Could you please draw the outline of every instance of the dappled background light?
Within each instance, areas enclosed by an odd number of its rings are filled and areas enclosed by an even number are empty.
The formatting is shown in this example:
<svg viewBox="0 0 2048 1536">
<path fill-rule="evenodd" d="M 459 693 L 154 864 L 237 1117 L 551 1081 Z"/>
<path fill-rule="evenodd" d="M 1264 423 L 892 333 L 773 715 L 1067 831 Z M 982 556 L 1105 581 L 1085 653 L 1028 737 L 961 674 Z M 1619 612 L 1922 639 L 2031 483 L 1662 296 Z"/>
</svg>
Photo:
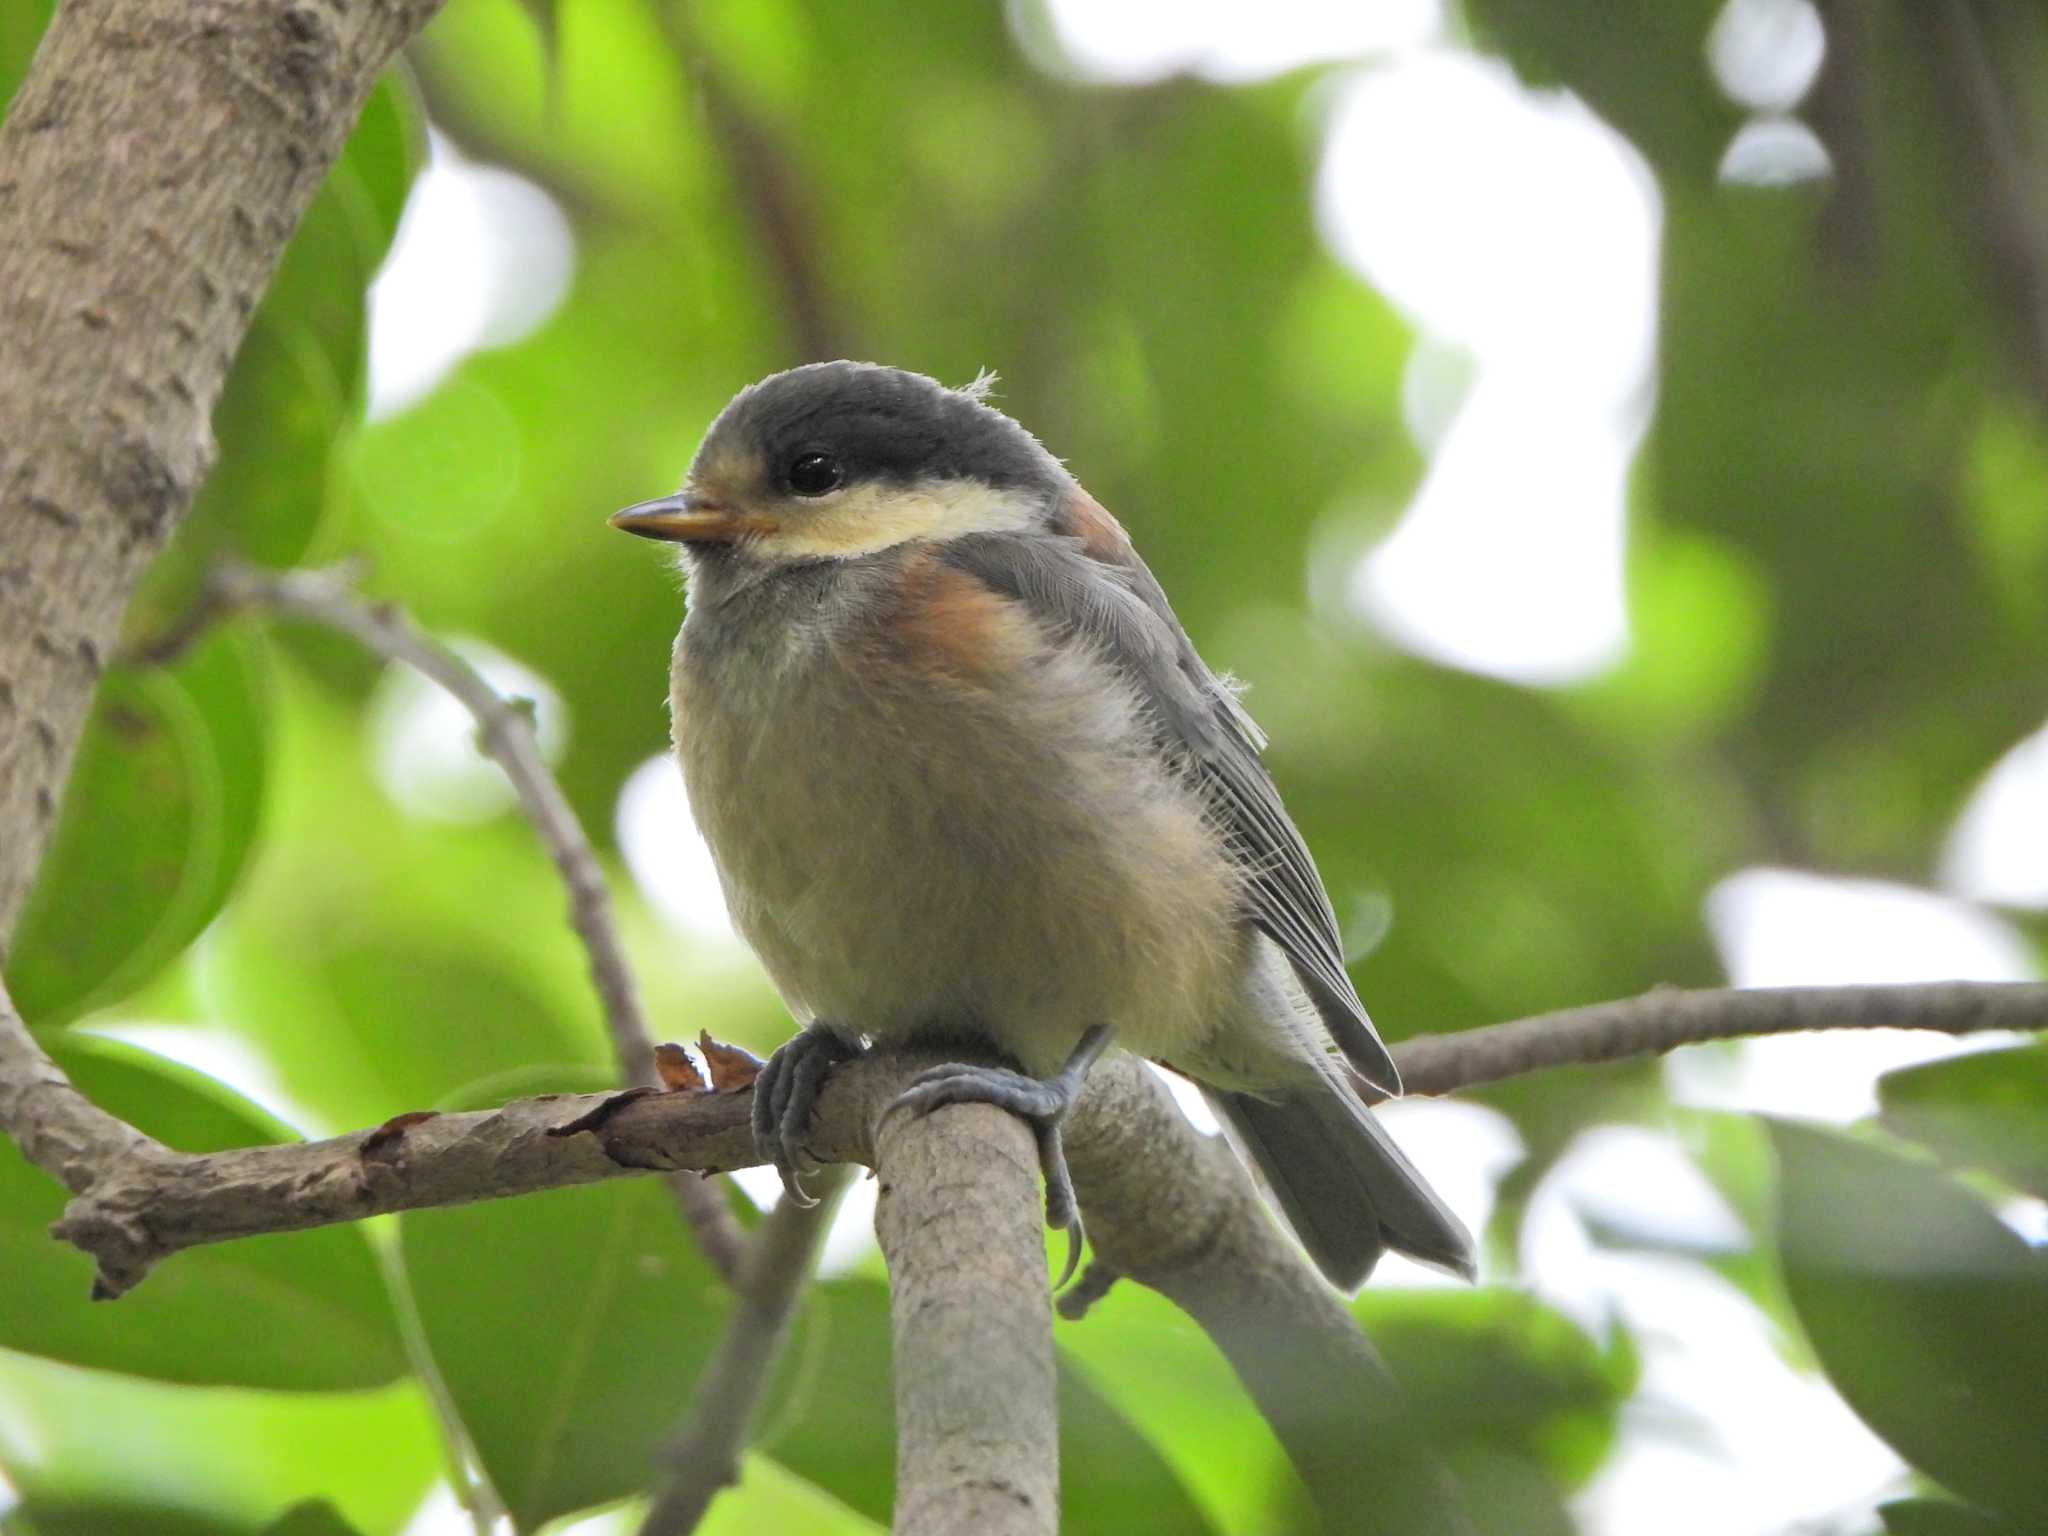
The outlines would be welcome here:
<svg viewBox="0 0 2048 1536">
<path fill-rule="evenodd" d="M 443 689 L 408 666 L 387 666 L 369 709 L 375 771 L 384 790 L 407 814 L 451 822 L 479 821 L 502 813 L 516 802 L 516 793 L 501 768 L 480 752 L 474 715 Z M 542 760 L 556 762 L 566 748 L 569 730 L 565 707 L 557 691 L 535 672 L 480 640 L 454 636 L 443 642 L 471 665 L 494 691 L 530 711 Z"/>
<path fill-rule="evenodd" d="M 428 164 L 415 183 L 389 256 L 370 292 L 369 418 L 391 415 L 420 399 L 470 353 L 480 348 L 512 345 L 535 330 L 563 300 L 574 271 L 574 236 L 558 204 L 533 182 L 504 169 L 475 163 L 438 133 L 430 135 Z"/>
<path fill-rule="evenodd" d="M 1622 585 L 1627 467 L 1646 416 L 1654 325 L 1658 208 L 1654 184 L 1628 144 L 1568 95 L 1527 91 L 1503 66 L 1434 48 L 1404 55 L 1356 75 L 1336 99 L 1319 181 L 1319 206 L 1332 245 L 1414 318 L 1428 341 L 1411 358 L 1410 400 L 1426 400 L 1431 466 L 1399 527 L 1359 567 L 1352 590 L 1357 604 L 1396 640 L 1440 661 L 1527 682 L 1561 682 L 1616 661 L 1628 641 Z M 1467 356 L 1462 400 L 1448 405 L 1442 347 Z"/>
<path fill-rule="evenodd" d="M 665 754 L 648 760 L 635 770 L 620 792 L 617 814 L 617 842 L 640 891 L 664 918 L 695 939 L 737 943 L 711 853 L 691 816 L 685 787 L 674 760 Z"/>
<path fill-rule="evenodd" d="M 1983 909 L 1931 892 L 1879 881 L 1836 879 L 1793 870 L 1753 869 L 1730 875 L 1707 898 L 1707 916 L 1732 981 L 1741 986 L 1769 986 L 1923 982 L 1949 980 L 2009 981 L 2034 979 L 2038 971 L 2019 933 Z"/>
<path fill-rule="evenodd" d="M 1980 901 L 2048 908 L 2048 729 L 2028 737 L 1999 759 L 1974 792 L 1951 833 L 1942 862 L 1943 882 L 1959 894 Z"/>
</svg>

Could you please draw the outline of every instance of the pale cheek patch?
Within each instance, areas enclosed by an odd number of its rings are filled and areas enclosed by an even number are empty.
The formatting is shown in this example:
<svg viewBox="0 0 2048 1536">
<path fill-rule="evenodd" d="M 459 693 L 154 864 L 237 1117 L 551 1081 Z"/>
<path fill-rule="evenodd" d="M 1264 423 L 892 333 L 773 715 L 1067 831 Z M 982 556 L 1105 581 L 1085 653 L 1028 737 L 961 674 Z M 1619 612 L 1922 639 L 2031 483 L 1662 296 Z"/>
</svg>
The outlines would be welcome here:
<svg viewBox="0 0 2048 1536">
<path fill-rule="evenodd" d="M 873 553 L 915 540 L 942 541 L 976 533 L 1018 531 L 1034 525 L 1037 503 L 1027 494 L 963 482 L 932 482 L 918 485 L 863 485 L 811 503 L 798 503 L 783 514 L 778 531 L 761 539 L 755 548 L 768 555 L 786 558 L 851 557 Z"/>
</svg>

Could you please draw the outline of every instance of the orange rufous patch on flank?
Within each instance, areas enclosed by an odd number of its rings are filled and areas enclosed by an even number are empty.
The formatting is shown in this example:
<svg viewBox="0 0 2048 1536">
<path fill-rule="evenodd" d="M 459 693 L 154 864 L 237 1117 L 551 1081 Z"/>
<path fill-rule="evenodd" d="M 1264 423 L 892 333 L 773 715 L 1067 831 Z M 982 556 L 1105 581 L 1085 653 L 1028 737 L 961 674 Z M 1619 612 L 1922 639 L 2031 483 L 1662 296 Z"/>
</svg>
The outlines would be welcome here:
<svg viewBox="0 0 2048 1536">
<path fill-rule="evenodd" d="M 764 1065 L 762 1061 L 741 1048 L 714 1040 L 707 1032 L 700 1032 L 699 1046 L 709 1070 L 712 1092 L 731 1093 L 752 1085 Z"/>
<path fill-rule="evenodd" d="M 655 1069 L 664 1089 L 673 1092 L 707 1092 L 707 1084 L 684 1048 L 678 1044 L 669 1042 L 656 1045 L 653 1051 Z"/>
<path fill-rule="evenodd" d="M 877 671 L 897 668 L 980 682 L 1002 667 L 1007 659 L 1034 646 L 1028 621 L 1015 605 L 970 574 L 925 553 L 905 565 L 894 611 L 882 621 L 862 660 Z"/>
</svg>

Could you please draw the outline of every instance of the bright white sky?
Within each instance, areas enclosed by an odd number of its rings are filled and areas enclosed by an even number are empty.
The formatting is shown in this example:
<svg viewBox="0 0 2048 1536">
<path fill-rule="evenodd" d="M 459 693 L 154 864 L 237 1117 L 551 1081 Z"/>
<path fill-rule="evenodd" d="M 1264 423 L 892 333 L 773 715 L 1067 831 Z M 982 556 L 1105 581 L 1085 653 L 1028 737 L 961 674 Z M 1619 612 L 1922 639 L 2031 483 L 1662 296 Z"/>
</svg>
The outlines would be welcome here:
<svg viewBox="0 0 2048 1536">
<path fill-rule="evenodd" d="M 1356 61 L 1328 95 L 1316 211 L 1333 250 L 1408 315 L 1419 336 L 1407 398 L 1430 467 L 1394 531 L 1352 572 L 1348 595 L 1360 618 L 1417 655 L 1534 686 L 1567 684 L 1615 665 L 1629 646 L 1622 577 L 1628 465 L 1652 407 L 1661 207 L 1654 180 L 1632 148 L 1569 94 L 1533 92 L 1447 38 L 1438 0 L 1264 0 L 1046 0 L 1058 52 L 1040 64 L 1088 81 L 1148 81 L 1185 69 L 1233 82 L 1320 60 Z M 1575 1508 L 1595 1536 L 1759 1536 L 1854 1511 L 1894 1488 L 1899 1464 L 1820 1383 L 1788 1368 L 1755 1309 L 1695 1265 L 1601 1252 L 1583 1213 L 1697 1243 L 1730 1240 L 1735 1219 L 1670 1138 L 1616 1126 L 1586 1132 L 1537 1193 L 1520 1258 L 1531 1286 L 1597 1332 L 1619 1316 L 1640 1330 L 1646 1374 L 1617 1455 Z M 1953 833 L 1942 875 L 1950 895 L 1783 870 L 1744 870 L 1717 885 L 1702 914 L 1736 985 L 2035 975 L 2013 929 L 1973 899 L 2048 907 L 2048 729 L 1995 766 Z M 507 172 L 466 164 L 438 139 L 372 303 L 372 418 L 402 411 L 474 349 L 510 344 L 544 321 L 572 282 L 575 250 L 567 222 L 541 191 Z M 1787 114 L 1813 81 L 1825 44 L 1809 0 L 1731 0 L 1700 61 L 1756 117 L 1731 147 L 1723 175 L 1756 182 L 1825 174 L 1825 153 Z M 1892 1032 L 1768 1042 L 1671 1058 L 1668 1079 L 1680 1102 L 1847 1120 L 1869 1112 L 1877 1073 L 1951 1044 Z M 736 941 L 673 767 L 655 758 L 632 775 L 618 802 L 618 832 L 634 882 L 681 940 L 730 953 Z M 474 759 L 467 720 L 395 678 L 380 694 L 373 757 L 386 791 L 416 815 L 491 815 L 505 795 Z M 1391 1110 L 1404 1144 L 1476 1230 L 1520 1144 L 1506 1120 L 1476 1105 L 1418 1103 Z M 152 1027 L 132 1033 L 276 1101 L 262 1066 Z M 508 656 L 476 654 L 521 691 L 540 698 L 553 750 L 569 730 L 549 687 Z M 851 1263 L 871 1243 L 868 1184 L 833 1235 L 829 1264 Z M 450 1500 L 423 1508 L 411 1536 L 466 1529 Z M 1394 1283 L 1437 1283 L 1427 1270 L 1390 1263 Z M 741 1178 L 756 1199 L 773 1198 L 773 1179 Z"/>
</svg>

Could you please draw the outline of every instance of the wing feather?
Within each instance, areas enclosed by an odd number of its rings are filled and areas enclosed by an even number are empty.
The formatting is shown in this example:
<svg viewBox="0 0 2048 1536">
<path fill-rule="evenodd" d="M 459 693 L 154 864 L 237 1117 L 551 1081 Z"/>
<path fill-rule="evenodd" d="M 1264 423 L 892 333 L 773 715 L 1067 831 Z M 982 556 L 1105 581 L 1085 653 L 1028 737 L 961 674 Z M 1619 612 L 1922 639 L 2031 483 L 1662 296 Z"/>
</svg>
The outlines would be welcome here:
<svg viewBox="0 0 2048 1536">
<path fill-rule="evenodd" d="M 1336 918 L 1305 842 L 1291 821 L 1259 756 L 1265 739 L 1230 688 L 1203 663 L 1153 577 L 1118 524 L 1091 499 L 1076 495 L 1061 532 L 976 534 L 942 545 L 941 557 L 1023 604 L 1054 629 L 1087 638 L 1130 680 L 1150 706 L 1167 745 L 1181 749 L 1221 820 L 1233 854 L 1244 869 L 1250 917 L 1285 953 L 1333 1038 L 1358 1073 L 1384 1092 L 1399 1093 L 1399 1073 L 1367 1015 L 1345 968 Z"/>
</svg>

